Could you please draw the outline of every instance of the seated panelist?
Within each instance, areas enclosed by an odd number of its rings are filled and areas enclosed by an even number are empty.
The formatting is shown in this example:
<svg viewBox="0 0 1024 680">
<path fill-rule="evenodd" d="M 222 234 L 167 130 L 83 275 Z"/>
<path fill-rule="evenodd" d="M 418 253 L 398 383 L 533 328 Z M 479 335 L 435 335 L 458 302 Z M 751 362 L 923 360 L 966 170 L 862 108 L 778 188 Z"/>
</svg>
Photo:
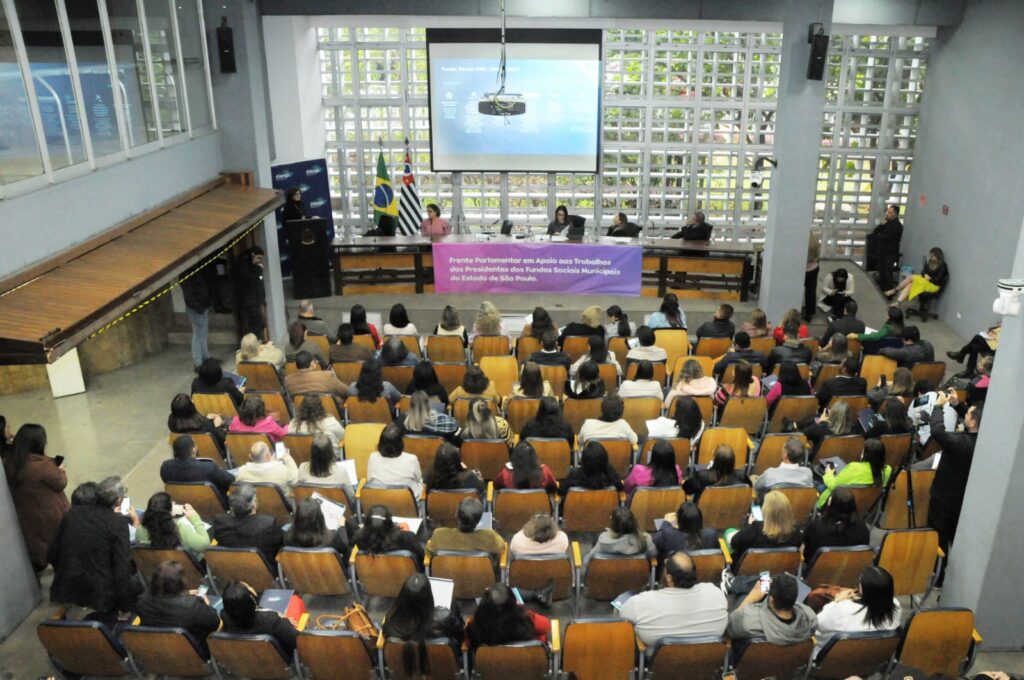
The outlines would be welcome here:
<svg viewBox="0 0 1024 680">
<path fill-rule="evenodd" d="M 426 206 L 427 214 L 427 218 L 422 221 L 420 226 L 421 234 L 425 236 L 444 236 L 451 233 L 451 227 L 449 222 L 440 216 L 440 209 L 438 205 L 431 203 Z"/>
<path fill-rule="evenodd" d="M 620 212 L 613 217 L 613 224 L 609 229 L 607 233 L 608 237 L 624 237 L 635 238 L 640 235 L 641 227 L 635 223 L 629 222 L 625 214 Z"/>
<path fill-rule="evenodd" d="M 556 209 L 555 214 L 555 218 L 549 223 L 547 231 L 548 236 L 560 234 L 568 227 L 572 224 L 567 208 L 563 205 L 559 205 Z"/>
<path fill-rule="evenodd" d="M 690 219 L 672 238 L 679 238 L 689 241 L 706 241 L 710 240 L 713 225 L 707 222 L 703 212 L 697 210 Z"/>
</svg>

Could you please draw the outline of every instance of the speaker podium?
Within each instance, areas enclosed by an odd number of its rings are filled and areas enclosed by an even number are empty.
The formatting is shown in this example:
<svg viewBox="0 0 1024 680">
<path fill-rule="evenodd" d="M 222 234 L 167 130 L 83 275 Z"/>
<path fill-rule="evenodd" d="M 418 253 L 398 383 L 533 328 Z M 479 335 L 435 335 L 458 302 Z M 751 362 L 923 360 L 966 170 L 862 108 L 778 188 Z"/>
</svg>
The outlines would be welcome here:
<svg viewBox="0 0 1024 680">
<path fill-rule="evenodd" d="M 285 229 L 288 242 L 288 250 L 292 270 L 293 294 L 295 299 L 326 297 L 332 296 L 332 287 L 330 265 L 330 239 L 327 233 L 327 221 L 322 218 L 307 218 L 298 220 L 290 220 L 285 223 Z"/>
</svg>

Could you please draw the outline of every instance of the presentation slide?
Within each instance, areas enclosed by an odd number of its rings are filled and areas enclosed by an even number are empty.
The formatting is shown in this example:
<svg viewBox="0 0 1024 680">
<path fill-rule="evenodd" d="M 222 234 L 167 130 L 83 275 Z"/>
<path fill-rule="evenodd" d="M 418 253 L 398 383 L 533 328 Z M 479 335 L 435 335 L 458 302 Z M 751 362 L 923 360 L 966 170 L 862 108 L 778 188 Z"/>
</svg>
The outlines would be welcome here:
<svg viewBox="0 0 1024 680">
<path fill-rule="evenodd" d="M 498 89 L 500 43 L 430 43 L 429 60 L 432 167 L 434 171 L 490 171 L 597 172 L 600 135 L 600 97 L 601 75 L 600 48 L 598 44 L 565 43 L 561 44 L 515 43 L 507 45 L 505 95 L 519 95 L 526 111 L 518 115 L 485 115 L 478 111 L 479 102 Z"/>
</svg>

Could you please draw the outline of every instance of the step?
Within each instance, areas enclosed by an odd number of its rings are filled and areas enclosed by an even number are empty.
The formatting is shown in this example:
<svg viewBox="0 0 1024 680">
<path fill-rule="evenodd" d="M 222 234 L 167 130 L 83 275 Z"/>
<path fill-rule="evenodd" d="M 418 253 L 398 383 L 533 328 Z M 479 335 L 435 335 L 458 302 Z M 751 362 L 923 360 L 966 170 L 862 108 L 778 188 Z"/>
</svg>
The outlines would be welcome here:
<svg viewBox="0 0 1024 680">
<path fill-rule="evenodd" d="M 208 345 L 220 345 L 238 347 L 237 333 L 233 330 L 215 330 L 211 329 L 208 334 Z M 185 330 L 174 329 L 167 332 L 167 340 L 170 345 L 191 345 L 192 337 L 191 329 Z"/>
</svg>

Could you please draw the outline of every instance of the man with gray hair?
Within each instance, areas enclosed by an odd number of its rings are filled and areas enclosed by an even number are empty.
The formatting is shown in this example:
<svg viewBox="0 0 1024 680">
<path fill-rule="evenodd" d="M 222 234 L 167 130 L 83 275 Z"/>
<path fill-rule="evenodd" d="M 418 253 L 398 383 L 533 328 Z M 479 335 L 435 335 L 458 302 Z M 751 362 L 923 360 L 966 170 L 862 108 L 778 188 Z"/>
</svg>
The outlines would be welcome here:
<svg viewBox="0 0 1024 680">
<path fill-rule="evenodd" d="M 307 299 L 299 300 L 298 320 L 303 323 L 307 331 L 311 335 L 319 335 L 326 336 L 331 344 L 335 343 L 337 339 L 335 335 L 324 321 L 315 314 L 313 303 Z"/>
<path fill-rule="evenodd" d="M 457 507 L 456 516 L 456 528 L 436 528 L 425 549 L 432 554 L 445 550 L 470 551 L 484 551 L 490 554 L 496 562 L 505 548 L 505 540 L 494 530 L 477 528 L 483 516 L 483 505 L 477 498 L 464 498 Z"/>
<path fill-rule="evenodd" d="M 783 453 L 784 457 L 780 465 L 766 470 L 754 483 L 753 488 L 758 493 L 758 503 L 762 502 L 765 494 L 769 491 L 780 486 L 793 487 L 811 487 L 813 483 L 813 475 L 810 468 L 803 466 L 806 458 L 806 447 L 803 441 L 795 437 L 790 437 L 784 445 Z"/>
<path fill-rule="evenodd" d="M 229 512 L 215 516 L 210 537 L 216 539 L 220 546 L 229 547 L 254 547 L 260 550 L 271 566 L 275 563 L 276 554 L 283 544 L 283 533 L 277 518 L 267 515 L 257 514 L 258 506 L 255 487 L 247 483 L 243 483 L 236 486 L 229 496 Z"/>
<path fill-rule="evenodd" d="M 297 482 L 298 470 L 296 463 L 287 450 L 281 458 L 277 458 L 268 444 L 263 440 L 252 445 L 250 451 L 250 461 L 239 468 L 235 477 L 235 483 L 274 483 L 281 487 L 286 495 L 290 495 L 292 486 Z"/>
</svg>

